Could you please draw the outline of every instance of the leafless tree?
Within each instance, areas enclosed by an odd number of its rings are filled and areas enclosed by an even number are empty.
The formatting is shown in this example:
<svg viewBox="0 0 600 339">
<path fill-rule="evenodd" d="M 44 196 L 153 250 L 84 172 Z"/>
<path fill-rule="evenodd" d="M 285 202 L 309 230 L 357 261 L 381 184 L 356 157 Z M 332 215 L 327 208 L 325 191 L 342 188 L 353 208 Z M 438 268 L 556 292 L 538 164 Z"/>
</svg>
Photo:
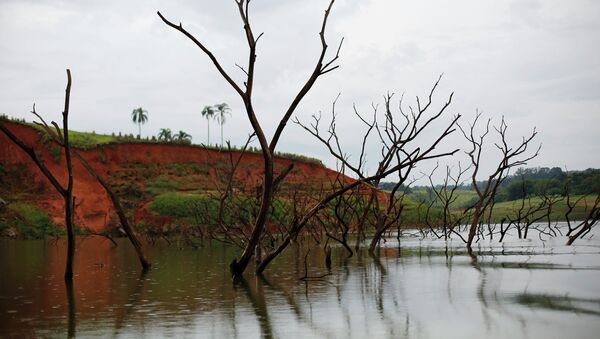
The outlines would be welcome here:
<svg viewBox="0 0 600 339">
<path fill-rule="evenodd" d="M 342 148 L 336 122 L 336 99 L 332 106 L 332 118 L 325 132 L 320 125 L 322 119 L 321 115 L 313 115 L 313 121 L 310 125 L 306 125 L 297 120 L 295 121 L 325 146 L 336 160 L 357 177 L 359 181 L 366 183 L 371 191 L 371 196 L 359 224 L 358 232 L 362 231 L 361 226 L 369 212 L 374 212 L 374 235 L 369 246 L 369 252 L 373 253 L 386 230 L 398 222 L 403 208 L 401 188 L 406 183 L 411 171 L 422 161 L 438 158 L 454 154 L 458 149 L 449 152 L 435 153 L 434 151 L 441 141 L 453 132 L 459 115 L 455 116 L 445 129 L 440 133 L 435 141 L 425 147 L 414 146 L 415 140 L 435 121 L 441 117 L 451 103 L 452 93 L 441 108 L 433 113 L 429 113 L 433 96 L 441 78 L 440 76 L 429 93 L 426 102 L 422 103 L 419 97 L 416 98 L 416 107 L 409 106 L 405 111 L 403 98 L 399 98 L 398 113 L 392 109 L 392 102 L 393 94 L 384 95 L 384 107 L 383 118 L 378 118 L 378 106 L 372 105 L 373 115 L 369 118 L 363 117 L 354 106 L 354 114 L 364 125 L 361 147 L 357 163 L 352 163 Z M 368 177 L 365 162 L 368 139 L 374 135 L 381 146 L 379 162 L 374 175 Z M 397 181 L 389 195 L 381 203 L 378 196 L 380 180 L 390 175 L 397 176 Z"/>
<path fill-rule="evenodd" d="M 569 238 L 566 244 L 568 245 L 572 245 L 576 239 L 582 238 L 591 231 L 592 227 L 593 227 L 600 222 L 600 192 L 598 192 L 594 201 L 590 208 L 588 210 L 587 201 L 586 202 L 586 214 L 585 218 L 574 226 L 573 227 L 569 221 L 569 230 L 567 234 Z"/>
<path fill-rule="evenodd" d="M 90 175 L 101 185 L 107 194 L 111 201 L 122 227 L 135 250 L 143 270 L 147 270 L 150 269 L 151 265 L 147 258 L 141 242 L 139 240 L 137 235 L 129 223 L 119 199 L 107 181 L 103 179 L 83 157 L 75 150 L 73 150 L 73 154 L 79 161 Z"/>
<path fill-rule="evenodd" d="M 533 152 L 528 152 L 530 145 L 537 134 L 535 127 L 529 137 L 523 137 L 520 143 L 515 146 L 509 146 L 507 132 L 508 127 L 503 116 L 499 125 L 493 129 L 498 133 L 499 141 L 493 144 L 500 151 L 500 155 L 496 167 L 483 182 L 483 184 L 477 183 L 477 178 L 479 174 L 485 138 L 489 135 L 491 119 L 488 119 L 483 134 L 477 135 L 476 129 L 481 113 L 477 112 L 476 116 L 473 122 L 467 129 L 459 125 L 461 131 L 470 145 L 470 149 L 466 153 L 470 159 L 473 170 L 471 177 L 473 187 L 477 194 L 478 199 L 474 205 L 471 223 L 467 239 L 467 247 L 470 253 L 472 248 L 472 244 L 480 224 L 481 219 L 484 215 L 486 210 L 493 201 L 498 188 L 508 175 L 511 168 L 525 164 L 538 155 L 541 145 Z M 486 154 L 486 159 L 489 158 Z"/>
<path fill-rule="evenodd" d="M 546 190 L 539 196 L 543 201 L 546 208 L 542 215 L 546 220 L 545 226 L 541 224 L 536 227 L 536 229 L 538 232 L 538 236 L 541 240 L 543 234 L 550 237 L 554 237 L 560 234 L 558 230 L 558 218 L 553 218 L 553 214 L 555 210 L 555 206 L 560 202 L 565 200 L 565 197 L 560 195 L 555 194 L 551 194 Z"/>
<path fill-rule="evenodd" d="M 317 218 L 326 233 L 326 236 L 342 245 L 348 253 L 348 257 L 354 256 L 354 252 L 349 244 L 349 240 L 348 238 L 353 220 L 357 217 L 357 208 L 355 201 L 360 201 L 360 197 L 356 198 L 356 191 L 353 191 L 348 194 L 339 196 L 332 201 L 333 205 L 332 209 L 333 215 L 329 213 L 322 213 L 317 215 Z"/>
<path fill-rule="evenodd" d="M 469 167 L 463 169 L 459 162 L 457 174 L 453 175 L 451 166 L 446 166 L 446 173 L 441 185 L 435 185 L 433 182 L 433 175 L 439 166 L 436 166 L 428 176 L 430 186 L 434 196 L 427 210 L 426 216 L 429 216 L 431 209 L 436 201 L 438 202 L 437 206 L 442 209 L 441 224 L 442 234 L 438 236 L 433 227 L 429 222 L 428 217 L 426 220 L 432 231 L 439 238 L 444 237 L 444 240 L 448 240 L 452 232 L 460 236 L 456 231 L 455 227 L 459 226 L 469 214 L 471 207 L 461 209 L 461 211 L 455 211 L 452 207 L 458 198 L 457 190 L 462 183 L 461 179 L 469 169 Z"/>
<path fill-rule="evenodd" d="M 234 158 L 234 154 L 231 149 L 231 143 L 227 142 L 229 158 L 229 167 L 224 174 L 224 185 L 217 183 L 215 184 L 218 195 L 216 198 L 219 205 L 217 215 L 217 225 L 223 237 L 219 239 L 211 235 L 211 238 L 220 240 L 224 239 L 228 242 L 244 249 L 244 242 L 240 242 L 237 238 L 241 235 L 244 239 L 244 241 L 248 241 L 249 237 L 249 233 L 244 230 L 249 228 L 246 218 L 241 217 L 240 211 L 250 215 L 246 209 L 248 198 L 234 194 L 234 189 L 239 189 L 239 187 L 235 187 L 235 176 L 241 161 L 249 145 L 254 138 L 254 132 L 248 137 L 237 158 Z M 228 211 L 232 217 L 226 220 L 225 216 Z M 210 214 L 206 212 L 206 217 Z M 206 219 L 205 223 L 208 223 Z"/>
<path fill-rule="evenodd" d="M 537 222 L 547 217 L 550 210 L 548 208 L 546 199 L 536 200 L 531 197 L 526 190 L 524 177 L 521 177 L 521 198 L 520 203 L 513 205 L 513 214 L 505 216 L 508 223 L 506 228 L 501 227 L 500 234 L 500 242 L 502 242 L 509 229 L 513 226 L 517 231 L 517 235 L 519 239 L 527 239 L 530 227 Z"/>
<path fill-rule="evenodd" d="M 247 68 L 239 67 L 247 77 L 241 87 L 222 66 L 211 50 L 193 35 L 185 29 L 181 23 L 175 24 L 167 19 L 159 12 L 157 13 L 164 23 L 186 36 L 210 59 L 220 74 L 242 99 L 246 113 L 259 142 L 264 161 L 264 172 L 260 208 L 250 238 L 241 256 L 233 260 L 230 266 L 232 275 L 236 277 L 241 276 L 247 267 L 261 238 L 271 206 L 275 178 L 273 172 L 273 157 L 279 140 L 290 118 L 303 98 L 311 89 L 319 77 L 338 68 L 335 64 L 339 56 L 341 41 L 335 55 L 327 61 L 326 57 L 328 46 L 325 37 L 325 32 L 330 12 L 335 0 L 331 0 L 324 14 L 320 32 L 321 50 L 314 69 L 305 83 L 293 99 L 279 122 L 274 134 L 269 142 L 257 117 L 253 103 L 253 97 L 257 43 L 261 37 L 262 33 L 255 37 L 250 23 L 249 10 L 249 0 L 235 0 L 244 29 L 249 50 Z"/>
<path fill-rule="evenodd" d="M 67 280 L 72 280 L 73 274 L 73 265 L 75 246 L 74 213 L 73 180 L 71 153 L 69 138 L 68 119 L 70 99 L 71 81 L 71 72 L 67 68 L 67 83 L 64 104 L 62 130 L 56 122 L 52 121 L 53 129 L 49 127 L 41 116 L 35 111 L 35 103 L 31 112 L 42 121 L 37 124 L 44 128 L 48 135 L 52 136 L 52 140 L 60 145 L 64 151 L 68 178 L 66 186 L 60 183 L 47 167 L 35 151 L 34 147 L 27 145 L 18 137 L 11 132 L 7 127 L 0 123 L 0 130 L 30 157 L 60 195 L 63 197 L 65 209 L 65 224 L 67 231 L 68 240 L 66 265 L 64 278 Z"/>
</svg>

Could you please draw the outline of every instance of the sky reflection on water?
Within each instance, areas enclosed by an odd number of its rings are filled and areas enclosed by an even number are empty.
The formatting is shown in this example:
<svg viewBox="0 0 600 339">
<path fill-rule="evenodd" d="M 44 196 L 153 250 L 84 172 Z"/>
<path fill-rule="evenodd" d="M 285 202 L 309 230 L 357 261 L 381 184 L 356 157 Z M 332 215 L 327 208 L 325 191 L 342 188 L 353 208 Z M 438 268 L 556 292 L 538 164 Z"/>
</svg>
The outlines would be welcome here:
<svg viewBox="0 0 600 339">
<path fill-rule="evenodd" d="M 274 262 L 263 277 L 246 276 L 246 280 L 232 284 L 227 265 L 237 250 L 215 243 L 198 250 L 161 245 L 150 248 L 154 268 L 146 274 L 140 273 L 136 257 L 124 240 L 116 248 L 101 238 L 91 238 L 79 242 L 76 260 L 74 285 L 66 286 L 62 278 L 65 251 L 64 243 L 33 241 L 0 241 L 0 273 L 0 326 L 3 336 L 25 336 L 130 337 L 303 338 L 538 338 L 595 338 L 600 331 L 600 240 L 586 240 L 573 247 L 564 247 L 564 238 L 551 239 L 545 242 L 512 240 L 503 244 L 482 242 L 476 250 L 476 260 L 467 255 L 461 242 L 446 243 L 404 236 L 400 251 L 395 240 L 389 240 L 380 251 L 378 260 L 363 254 L 348 259 L 342 249 L 334 249 L 331 274 L 321 279 L 305 282 L 297 280 L 304 275 L 304 256 L 300 247 L 292 248 Z M 326 274 L 323 251 L 312 250 L 308 258 L 310 277 Z"/>
</svg>

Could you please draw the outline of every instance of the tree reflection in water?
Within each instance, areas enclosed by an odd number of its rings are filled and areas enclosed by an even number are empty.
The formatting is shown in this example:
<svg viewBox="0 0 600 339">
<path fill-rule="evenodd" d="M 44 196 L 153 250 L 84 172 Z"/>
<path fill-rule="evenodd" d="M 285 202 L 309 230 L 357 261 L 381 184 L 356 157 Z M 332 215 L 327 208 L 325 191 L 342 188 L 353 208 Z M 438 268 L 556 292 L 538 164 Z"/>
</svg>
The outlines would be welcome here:
<svg viewBox="0 0 600 339">
<path fill-rule="evenodd" d="M 187 336 L 246 338 L 251 337 L 359 338 L 397 337 L 401 338 L 446 337 L 562 337 L 568 333 L 572 338 L 590 336 L 600 330 L 600 299 L 600 242 L 590 241 L 571 247 L 549 242 L 542 246 L 526 242 L 509 242 L 502 245 L 481 243 L 469 257 L 461 243 L 441 243 L 415 239 L 402 239 L 403 248 L 399 251 L 391 240 L 373 258 L 361 251 L 350 259 L 342 247 L 333 247 L 331 259 L 331 274 L 320 279 L 305 281 L 297 280 L 305 275 L 304 252 L 299 245 L 276 260 L 263 277 L 250 275 L 233 285 L 226 265 L 234 252 L 223 244 L 213 243 L 198 249 L 179 248 L 162 244 L 151 248 L 155 268 L 146 274 L 139 274 L 135 253 L 126 246 L 113 247 L 100 239 L 80 240 L 75 269 L 82 274 L 75 277 L 74 284 L 66 284 L 62 278 L 65 243 L 49 246 L 41 242 L 0 242 L 1 270 L 6 273 L 0 276 L 0 325 L 4 335 L 21 337 L 66 336 L 73 337 L 100 336 L 104 337 Z M 309 277 L 328 273 L 323 250 L 314 250 L 306 257 Z"/>
</svg>

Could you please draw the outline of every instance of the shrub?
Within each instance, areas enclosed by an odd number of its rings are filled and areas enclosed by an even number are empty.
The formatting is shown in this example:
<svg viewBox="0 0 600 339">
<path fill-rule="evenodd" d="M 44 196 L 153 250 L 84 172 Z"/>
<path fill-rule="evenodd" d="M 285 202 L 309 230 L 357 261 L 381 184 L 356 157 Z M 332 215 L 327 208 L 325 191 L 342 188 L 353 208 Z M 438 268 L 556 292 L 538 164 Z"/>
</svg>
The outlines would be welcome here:
<svg viewBox="0 0 600 339">
<path fill-rule="evenodd" d="M 150 203 L 149 208 L 154 213 L 165 216 L 178 217 L 193 217 L 195 209 L 204 208 L 208 209 L 215 217 L 218 212 L 218 202 L 215 200 L 205 196 L 188 194 L 166 193 L 159 196 L 153 201 Z"/>
<path fill-rule="evenodd" d="M 24 203 L 12 203 L 7 207 L 11 210 L 16 213 L 18 217 L 14 225 L 22 236 L 27 239 L 43 239 L 47 235 L 60 235 L 64 233 L 64 231 L 60 230 L 51 220 L 48 215 L 34 206 Z"/>
<path fill-rule="evenodd" d="M 150 193 L 156 195 L 176 190 L 178 185 L 174 180 L 164 177 L 158 177 L 147 181 L 145 185 L 145 190 Z"/>
</svg>

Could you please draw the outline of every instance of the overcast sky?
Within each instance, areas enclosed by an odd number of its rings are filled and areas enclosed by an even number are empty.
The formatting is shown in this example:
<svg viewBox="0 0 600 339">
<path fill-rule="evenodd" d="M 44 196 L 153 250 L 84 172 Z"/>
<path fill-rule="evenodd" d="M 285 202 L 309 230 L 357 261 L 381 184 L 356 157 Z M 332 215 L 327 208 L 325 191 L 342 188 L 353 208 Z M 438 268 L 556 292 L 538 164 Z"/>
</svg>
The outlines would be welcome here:
<svg viewBox="0 0 600 339">
<path fill-rule="evenodd" d="M 530 166 L 558 166 L 572 170 L 600 166 L 600 2 L 592 0 L 462 0 L 458 1 L 338 0 L 334 5 L 326 36 L 333 49 L 344 36 L 339 69 L 320 78 L 295 114 L 306 123 L 315 112 L 330 113 L 331 103 L 340 92 L 338 127 L 348 154 L 357 156 L 360 124 L 351 113 L 352 103 L 364 114 L 371 113 L 371 105 L 381 103 L 382 95 L 388 92 L 403 93 L 407 104 L 413 104 L 415 95 L 425 96 L 439 75 L 445 73 L 434 100 L 438 108 L 452 92 L 456 92 L 445 122 L 459 112 L 467 123 L 477 109 L 497 123 L 503 114 L 509 124 L 509 134 L 516 142 L 536 126 L 539 133 L 536 144 L 543 143 L 541 154 Z M 137 133 L 137 126 L 131 122 L 131 109 L 141 106 L 149 111 L 149 122 L 142 127 L 142 135 L 156 135 L 160 127 L 192 134 L 194 143 L 206 142 L 206 122 L 199 114 L 204 106 L 227 101 L 233 111 L 225 126 L 225 138 L 240 145 L 251 130 L 239 98 L 215 70 L 207 57 L 184 36 L 163 24 L 156 14 L 157 9 L 174 22 L 179 22 L 210 48 L 237 81 L 244 77 L 234 64 L 246 64 L 247 52 L 242 26 L 233 0 L 139 1 L 52 1 L 0 0 L 0 112 L 31 120 L 30 107 L 35 101 L 38 112 L 52 119 L 59 119 L 66 81 L 65 69 L 70 67 L 73 76 L 71 128 L 83 131 Z M 281 115 L 313 69 L 321 46 L 317 36 L 327 0 L 252 0 L 250 13 L 255 33 L 265 32 L 259 43 L 254 104 L 260 121 L 271 136 Z M 290 123 L 280 142 L 279 151 L 300 153 L 322 159 L 330 168 L 336 165 L 325 149 L 300 128 Z M 457 135 L 441 147 L 440 151 L 466 144 Z M 219 125 L 211 123 L 211 142 L 219 140 Z M 377 148 L 372 144 L 368 166 L 375 167 Z M 443 127 L 442 123 L 432 126 L 431 137 Z M 459 155 L 448 162 L 466 161 Z M 485 158 L 494 160 L 494 152 Z"/>
</svg>

